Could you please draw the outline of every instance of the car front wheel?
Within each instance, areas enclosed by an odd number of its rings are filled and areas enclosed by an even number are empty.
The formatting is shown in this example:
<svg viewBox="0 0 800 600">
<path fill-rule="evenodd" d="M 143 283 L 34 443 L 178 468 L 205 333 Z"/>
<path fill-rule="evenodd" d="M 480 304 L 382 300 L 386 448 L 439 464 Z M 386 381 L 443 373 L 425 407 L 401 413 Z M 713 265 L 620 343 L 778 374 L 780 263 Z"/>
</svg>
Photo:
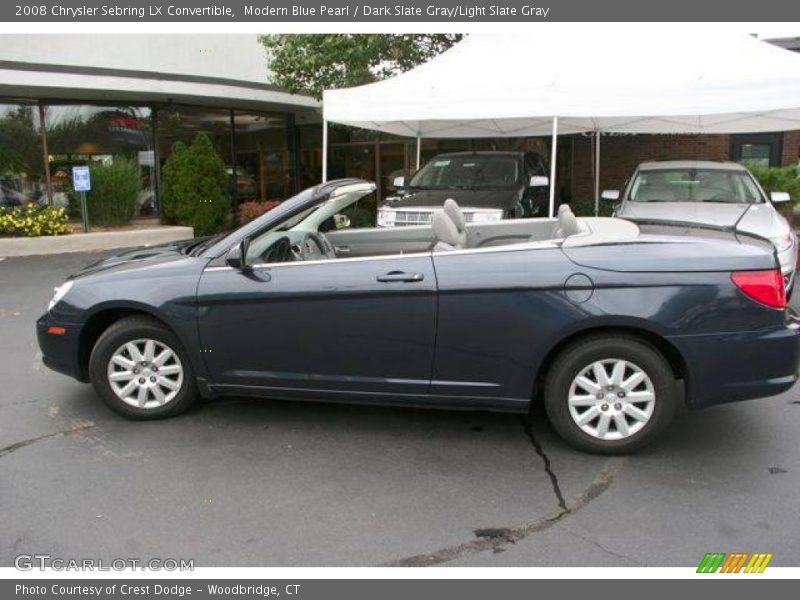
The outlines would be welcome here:
<svg viewBox="0 0 800 600">
<path fill-rule="evenodd" d="M 129 418 L 138 419 L 156 419 L 175 415 L 187 410 L 198 396 L 190 363 L 177 337 L 159 322 L 149 317 L 134 316 L 119 320 L 109 327 L 100 337 L 94 347 L 89 362 L 90 378 L 95 389 L 103 401 L 113 410 Z"/>
<path fill-rule="evenodd" d="M 545 408 L 552 424 L 565 440 L 578 449 L 601 454 L 621 454 L 634 451 L 651 442 L 668 426 L 674 414 L 676 399 L 675 375 L 661 353 L 652 345 L 636 337 L 621 336 L 596 336 L 582 340 L 568 347 L 555 360 L 548 375 L 545 387 Z"/>
</svg>

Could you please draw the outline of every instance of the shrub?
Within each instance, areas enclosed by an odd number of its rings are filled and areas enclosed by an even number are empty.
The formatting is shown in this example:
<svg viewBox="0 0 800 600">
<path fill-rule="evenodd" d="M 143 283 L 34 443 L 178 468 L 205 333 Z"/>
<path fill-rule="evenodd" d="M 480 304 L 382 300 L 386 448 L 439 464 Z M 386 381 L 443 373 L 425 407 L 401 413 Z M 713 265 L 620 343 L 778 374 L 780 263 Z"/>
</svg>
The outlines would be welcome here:
<svg viewBox="0 0 800 600">
<path fill-rule="evenodd" d="M 766 167 L 761 165 L 750 163 L 746 163 L 747 167 L 756 178 L 768 194 L 773 191 L 779 191 L 788 192 L 794 202 L 800 202 L 800 173 L 797 166 L 777 167 Z"/>
<path fill-rule="evenodd" d="M 128 223 L 135 214 L 137 199 L 140 189 L 140 179 L 136 163 L 132 160 L 124 157 L 116 157 L 113 162 L 93 164 L 91 168 L 92 189 L 87 194 L 87 203 L 90 223 L 94 225 L 119 225 Z"/>
<path fill-rule="evenodd" d="M 5 208 L 0 209 L 0 236 L 26 236 L 31 237 L 35 236 L 58 235 L 71 233 L 68 223 L 67 214 L 64 208 L 49 206 L 40 206 L 33 204 L 29 204 L 23 207 Z"/>
<path fill-rule="evenodd" d="M 257 218 L 277 206 L 280 202 L 276 200 L 269 200 L 264 202 L 254 201 L 247 201 L 240 204 L 238 212 L 238 219 L 239 225 L 243 225 Z"/>
<path fill-rule="evenodd" d="M 198 134 L 193 143 L 189 146 L 177 141 L 173 146 L 171 154 L 162 168 L 162 186 L 163 216 L 167 222 L 193 227 L 196 235 L 210 235 L 226 229 L 230 205 L 228 191 L 229 178 L 223 161 L 217 154 L 209 137 L 205 134 Z"/>
<path fill-rule="evenodd" d="M 591 217 L 595 216 L 594 212 L 595 208 L 595 202 L 594 198 L 589 199 L 585 198 L 580 199 L 574 199 L 568 203 L 576 216 Z M 601 199 L 599 203 L 599 212 L 598 216 L 606 217 L 610 217 L 613 211 L 614 203 Z"/>
</svg>

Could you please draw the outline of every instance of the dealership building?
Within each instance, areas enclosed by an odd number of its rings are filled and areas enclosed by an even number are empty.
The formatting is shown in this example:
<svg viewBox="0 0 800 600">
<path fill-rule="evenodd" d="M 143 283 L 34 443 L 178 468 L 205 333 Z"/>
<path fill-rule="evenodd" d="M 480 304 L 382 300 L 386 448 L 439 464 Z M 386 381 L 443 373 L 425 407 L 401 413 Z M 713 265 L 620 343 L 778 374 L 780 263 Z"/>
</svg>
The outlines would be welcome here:
<svg viewBox="0 0 800 600">
<path fill-rule="evenodd" d="M 286 92 L 269 83 L 266 51 L 255 35 L 64 35 L 3 35 L 0 62 L 0 201 L 5 206 L 36 202 L 64 203 L 71 186 L 71 166 L 112 161 L 121 155 L 136 161 L 142 188 L 137 204 L 139 217 L 158 216 L 160 203 L 160 170 L 176 141 L 191 142 L 199 132 L 209 134 L 229 173 L 232 202 L 279 200 L 321 180 L 321 105 L 315 99 Z M 797 163 L 800 158 L 800 130 L 750 135 L 611 135 L 602 137 L 601 187 L 618 189 L 640 161 L 674 159 L 749 160 L 776 166 Z M 378 182 L 378 199 L 390 192 L 393 176 L 412 169 L 416 160 L 416 140 L 333 126 L 329 136 L 329 177 L 360 177 Z M 594 195 L 594 145 L 590 136 L 572 135 L 559 138 L 558 182 L 562 199 L 588 199 Z M 549 138 L 522 139 L 423 140 L 422 161 L 446 151 L 517 148 L 549 154 Z M 773 41 L 789 50 L 800 51 L 800 38 Z"/>
</svg>

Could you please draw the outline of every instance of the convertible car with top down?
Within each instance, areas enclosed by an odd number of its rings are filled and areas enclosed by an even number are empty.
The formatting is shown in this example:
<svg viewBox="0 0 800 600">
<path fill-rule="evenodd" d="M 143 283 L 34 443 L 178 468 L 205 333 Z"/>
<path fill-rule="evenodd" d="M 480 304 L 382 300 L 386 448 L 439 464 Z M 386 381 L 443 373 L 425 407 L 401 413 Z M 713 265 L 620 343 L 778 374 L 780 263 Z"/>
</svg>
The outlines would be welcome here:
<svg viewBox="0 0 800 600">
<path fill-rule="evenodd" d="M 693 408 L 779 394 L 796 383 L 798 365 L 798 323 L 787 308 L 785 290 L 773 243 L 741 232 L 639 224 L 616 218 L 576 218 L 566 205 L 554 217 L 467 224 L 456 202 L 447 199 L 428 225 L 393 228 L 335 229 L 347 224 L 340 214 L 375 190 L 374 183 L 353 179 L 328 182 L 304 191 L 228 235 L 131 250 L 84 268 L 59 287 L 36 327 L 45 365 L 94 386 L 99 397 L 114 411 L 134 419 L 162 418 L 186 411 L 196 398 L 234 395 L 523 412 L 542 402 L 555 429 L 574 447 L 595 453 L 628 453 L 651 441 L 666 428 L 679 401 Z"/>
</svg>

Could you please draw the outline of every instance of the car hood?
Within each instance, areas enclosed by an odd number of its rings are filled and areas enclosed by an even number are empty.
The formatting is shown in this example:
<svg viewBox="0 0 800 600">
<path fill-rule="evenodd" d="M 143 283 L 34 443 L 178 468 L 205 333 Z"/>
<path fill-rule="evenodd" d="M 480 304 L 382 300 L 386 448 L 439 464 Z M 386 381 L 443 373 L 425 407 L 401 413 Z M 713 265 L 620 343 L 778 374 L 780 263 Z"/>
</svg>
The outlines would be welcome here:
<svg viewBox="0 0 800 600">
<path fill-rule="evenodd" d="M 635 221 L 667 221 L 706 224 L 718 227 L 731 227 L 735 225 L 737 230 L 769 238 L 773 238 L 786 234 L 790 229 L 788 223 L 771 205 L 766 203 L 749 205 L 702 202 L 632 202 L 628 201 L 623 203 L 617 211 L 616 216 Z"/>
<path fill-rule="evenodd" d="M 474 189 L 412 189 L 407 192 L 388 197 L 382 206 L 390 208 L 427 207 L 441 207 L 447 198 L 452 198 L 463 208 L 493 208 L 507 210 L 513 207 L 519 199 L 519 191 L 514 189 L 475 190 Z"/>
<path fill-rule="evenodd" d="M 97 261 L 72 275 L 69 279 L 73 279 L 112 271 L 120 271 L 151 266 L 185 259 L 191 250 L 209 239 L 209 237 L 202 237 L 165 243 L 159 245 L 138 247 L 125 250 Z"/>
</svg>

